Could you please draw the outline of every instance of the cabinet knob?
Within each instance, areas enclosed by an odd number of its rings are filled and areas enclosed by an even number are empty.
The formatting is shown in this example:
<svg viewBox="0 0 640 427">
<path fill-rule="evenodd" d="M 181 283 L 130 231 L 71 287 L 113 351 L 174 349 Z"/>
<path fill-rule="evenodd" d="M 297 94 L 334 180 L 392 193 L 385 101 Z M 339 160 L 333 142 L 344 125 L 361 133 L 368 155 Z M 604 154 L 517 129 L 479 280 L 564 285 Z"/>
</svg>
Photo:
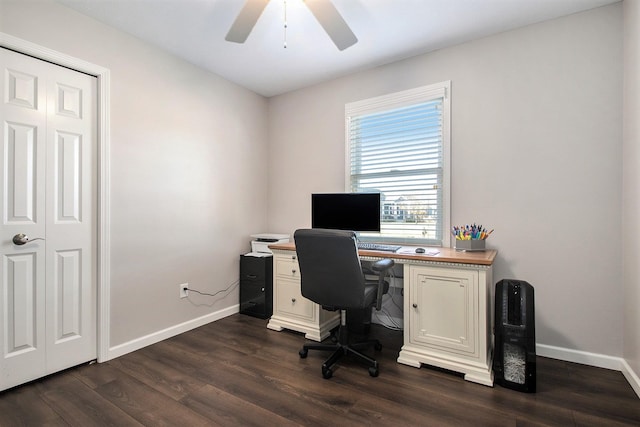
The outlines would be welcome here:
<svg viewBox="0 0 640 427">
<path fill-rule="evenodd" d="M 295 300 L 297 299 L 293 298 L 291 299 L 292 303 L 295 303 L 297 301 Z"/>
<path fill-rule="evenodd" d="M 296 255 L 292 256 L 292 260 L 296 260 L 296 256 L 294 256 Z"/>
<path fill-rule="evenodd" d="M 263 286 L 261 289 L 261 292 L 264 292 L 265 290 L 265 289 Z"/>
<path fill-rule="evenodd" d="M 292 274 L 295 274 L 296 273 L 296 269 L 292 269 Z"/>
<path fill-rule="evenodd" d="M 415 303 L 413 303 L 412 306 L 413 308 L 417 308 L 419 306 Z"/>
</svg>

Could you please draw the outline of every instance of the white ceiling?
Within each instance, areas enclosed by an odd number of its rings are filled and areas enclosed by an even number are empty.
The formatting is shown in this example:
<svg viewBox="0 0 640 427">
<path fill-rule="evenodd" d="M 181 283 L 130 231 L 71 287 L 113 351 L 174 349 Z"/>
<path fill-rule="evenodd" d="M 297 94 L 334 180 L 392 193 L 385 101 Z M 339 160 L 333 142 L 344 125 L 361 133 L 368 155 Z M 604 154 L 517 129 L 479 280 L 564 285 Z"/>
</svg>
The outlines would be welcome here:
<svg viewBox="0 0 640 427">
<path fill-rule="evenodd" d="M 286 0 L 288 28 L 286 34 L 287 49 L 284 48 L 284 0 L 270 0 L 245 44 L 239 44 L 225 41 L 225 36 L 244 4 L 244 0 L 56 0 L 60 3 L 157 46 L 194 64 L 265 96 L 272 96 L 362 70 L 496 33 L 616 2 L 620 0 L 331 0 L 360 41 L 343 51 L 339 51 L 301 0 Z"/>
</svg>

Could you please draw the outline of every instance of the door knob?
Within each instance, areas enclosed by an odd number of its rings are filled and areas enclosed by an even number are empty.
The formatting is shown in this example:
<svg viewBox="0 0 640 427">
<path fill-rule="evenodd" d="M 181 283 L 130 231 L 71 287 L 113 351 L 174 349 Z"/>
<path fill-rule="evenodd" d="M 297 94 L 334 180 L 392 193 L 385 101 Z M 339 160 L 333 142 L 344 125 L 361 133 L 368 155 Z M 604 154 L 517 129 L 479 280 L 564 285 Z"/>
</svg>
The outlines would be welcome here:
<svg viewBox="0 0 640 427">
<path fill-rule="evenodd" d="M 14 236 L 12 240 L 15 245 L 23 245 L 31 241 L 36 240 L 46 240 L 43 238 L 34 238 L 30 239 L 28 236 L 23 233 L 19 233 Z"/>
</svg>

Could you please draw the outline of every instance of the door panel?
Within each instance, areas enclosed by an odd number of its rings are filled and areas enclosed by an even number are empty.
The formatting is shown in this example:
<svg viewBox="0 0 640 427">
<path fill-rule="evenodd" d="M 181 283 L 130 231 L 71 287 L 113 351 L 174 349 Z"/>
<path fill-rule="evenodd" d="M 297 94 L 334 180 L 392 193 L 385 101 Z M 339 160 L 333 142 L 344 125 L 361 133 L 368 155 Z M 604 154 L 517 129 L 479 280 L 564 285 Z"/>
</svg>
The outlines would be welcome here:
<svg viewBox="0 0 640 427">
<path fill-rule="evenodd" d="M 81 325 L 81 318 L 82 310 L 80 297 L 82 293 L 81 284 L 81 252 L 76 250 L 74 251 L 61 251 L 56 253 L 54 296 L 55 304 L 53 308 L 55 325 L 54 335 L 53 339 L 56 344 L 60 343 L 66 340 L 75 339 L 82 336 Z"/>
<path fill-rule="evenodd" d="M 7 68 L 6 71 L 6 92 L 5 99 L 7 104 L 37 110 L 38 106 L 37 107 L 38 80 L 36 76 L 20 72 Z"/>
<path fill-rule="evenodd" d="M 54 188 L 55 194 L 53 199 L 54 203 L 54 208 L 55 222 L 59 223 L 66 222 L 77 223 L 81 222 L 81 188 L 80 184 L 82 171 L 81 143 L 82 135 L 65 132 L 57 132 L 55 136 L 55 143 L 54 152 L 56 157 L 53 164 L 54 169 L 53 174 L 56 181 Z"/>
<path fill-rule="evenodd" d="M 6 122 L 5 127 L 5 142 L 4 146 L 6 179 L 5 187 L 6 191 L 5 200 L 5 224 L 16 223 L 24 224 L 25 222 L 32 223 L 36 222 L 35 210 L 37 205 L 37 182 L 36 178 L 37 160 L 37 126 L 26 124 Z"/>
<path fill-rule="evenodd" d="M 0 154 L 0 202 L 2 206 L 2 226 L 0 232 L 1 279 L 0 306 L 2 321 L 0 329 L 0 390 L 94 359 L 96 355 L 96 276 L 95 272 L 96 162 L 96 78 L 0 48 L 2 83 L 0 87 L 0 121 L 2 125 L 2 150 Z M 30 241 L 23 245 L 15 245 L 11 239 L 18 233 L 45 240 Z"/>
<path fill-rule="evenodd" d="M 478 349 L 477 343 L 478 327 L 475 321 L 477 317 L 478 296 L 477 287 L 477 273 L 473 271 L 445 269 L 434 267 L 411 267 L 411 310 L 409 314 L 411 335 L 410 339 L 412 343 L 467 355 L 477 355 Z"/>
<path fill-rule="evenodd" d="M 12 253 L 4 256 L 2 262 L 2 292 L 0 298 L 2 314 L 2 326 L 0 334 L 2 350 L 2 359 L 0 363 L 0 390 L 45 375 L 46 344 L 45 331 L 42 327 L 45 320 L 45 313 L 43 308 L 45 304 L 45 295 L 44 290 L 38 282 L 39 278 L 44 276 L 44 251 L 39 248 L 31 248 L 31 250 Z"/>
<path fill-rule="evenodd" d="M 69 86 L 61 83 L 57 83 L 57 91 L 56 114 L 69 117 L 76 119 L 82 119 L 82 108 L 83 92 L 82 88 Z"/>
<path fill-rule="evenodd" d="M 6 257 L 6 318 L 6 353 L 10 356 L 20 353 L 29 352 L 37 349 L 38 343 L 43 341 L 38 337 L 36 327 L 41 321 L 38 317 L 38 308 L 36 280 L 37 276 L 36 269 L 36 253 L 28 253 L 26 254 L 18 254 Z"/>
</svg>

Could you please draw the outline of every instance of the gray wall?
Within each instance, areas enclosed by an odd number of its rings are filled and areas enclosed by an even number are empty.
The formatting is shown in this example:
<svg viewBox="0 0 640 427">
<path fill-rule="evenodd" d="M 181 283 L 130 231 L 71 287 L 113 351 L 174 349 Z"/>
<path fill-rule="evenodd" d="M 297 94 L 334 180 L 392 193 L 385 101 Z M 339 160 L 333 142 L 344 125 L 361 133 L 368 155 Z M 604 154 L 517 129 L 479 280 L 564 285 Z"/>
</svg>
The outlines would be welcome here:
<svg viewBox="0 0 640 427">
<path fill-rule="evenodd" d="M 544 345 L 618 357 L 622 355 L 623 330 L 621 268 L 622 10 L 620 3 L 610 6 L 518 29 L 370 70 L 270 99 L 269 108 L 269 230 L 287 233 L 310 224 L 310 192 L 344 190 L 344 103 L 446 80 L 452 80 L 452 224 L 478 222 L 496 230 L 487 243 L 499 251 L 493 279 L 512 278 L 527 280 L 536 288 L 537 343 Z"/>
<path fill-rule="evenodd" d="M 28 2 L 2 0 L 0 18 L 0 31 L 110 69 L 111 75 L 111 324 L 110 348 L 238 304 L 237 288 L 224 299 L 192 296 L 193 304 L 178 298 L 178 284 L 188 281 L 193 288 L 212 293 L 225 288 L 237 280 L 239 255 L 249 250 L 250 233 L 264 231 L 266 226 L 267 128 L 267 99 L 171 56 L 132 37 L 49 1 Z"/>
<path fill-rule="evenodd" d="M 625 0 L 624 5 L 624 77 L 624 119 L 623 168 L 623 215 L 622 226 L 625 231 L 623 235 L 624 323 L 624 358 L 636 375 L 640 374 L 640 264 L 638 260 L 640 256 L 640 224 L 638 220 L 640 216 L 640 71 L 640 1 Z M 640 395 L 640 380 L 636 377 L 636 393 Z"/>
</svg>

